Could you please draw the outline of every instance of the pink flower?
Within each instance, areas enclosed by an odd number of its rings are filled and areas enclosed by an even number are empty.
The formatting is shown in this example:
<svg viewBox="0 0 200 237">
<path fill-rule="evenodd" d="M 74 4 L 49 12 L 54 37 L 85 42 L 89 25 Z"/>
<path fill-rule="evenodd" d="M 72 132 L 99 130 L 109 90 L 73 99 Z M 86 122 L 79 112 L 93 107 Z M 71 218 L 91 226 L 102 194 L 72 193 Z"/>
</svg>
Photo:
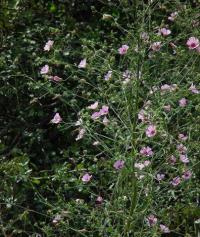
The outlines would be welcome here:
<svg viewBox="0 0 200 237">
<path fill-rule="evenodd" d="M 163 36 L 167 36 L 171 34 L 171 30 L 170 30 L 166 28 L 161 28 L 159 31 L 159 33 L 163 35 Z"/>
<path fill-rule="evenodd" d="M 52 76 L 54 77 L 50 77 L 50 79 L 56 82 L 58 82 L 62 81 L 62 78 L 61 78 L 57 76 Z"/>
<path fill-rule="evenodd" d="M 109 81 L 111 79 L 112 75 L 112 71 L 110 69 L 104 77 L 104 80 L 107 81 Z"/>
<path fill-rule="evenodd" d="M 173 21 L 175 20 L 178 14 L 178 12 L 173 12 L 173 14 L 172 12 L 168 18 L 168 20 Z"/>
<path fill-rule="evenodd" d="M 170 231 L 168 227 L 162 224 L 160 224 L 160 228 L 163 233 L 170 233 Z"/>
<path fill-rule="evenodd" d="M 142 109 L 142 110 L 139 111 L 138 115 L 138 119 L 142 121 L 143 122 L 147 122 L 149 120 L 149 116 L 146 112 L 146 111 Z"/>
<path fill-rule="evenodd" d="M 105 105 L 103 105 L 99 112 L 100 112 L 101 115 L 107 115 L 109 111 L 109 107 Z"/>
<path fill-rule="evenodd" d="M 163 107 L 163 108 L 166 112 L 170 112 L 171 110 L 171 105 L 166 105 L 164 106 Z"/>
<path fill-rule="evenodd" d="M 199 45 L 200 43 L 198 39 L 194 37 L 190 37 L 187 42 L 186 45 L 187 43 L 188 48 L 192 50 L 192 49 L 196 49 Z"/>
<path fill-rule="evenodd" d="M 124 163 L 126 163 L 122 160 L 118 160 L 114 163 L 113 167 L 117 170 L 119 170 L 123 168 L 124 167 Z"/>
<path fill-rule="evenodd" d="M 128 70 L 124 71 L 126 72 L 123 72 L 122 76 L 124 80 L 123 83 L 123 84 L 127 84 L 130 80 L 132 75 L 132 72 Z"/>
<path fill-rule="evenodd" d="M 46 65 L 42 67 L 40 73 L 43 74 L 47 74 L 49 71 L 49 67 L 50 66 Z"/>
<path fill-rule="evenodd" d="M 156 178 L 158 181 L 162 181 L 165 177 L 165 174 L 158 174 L 157 173 Z"/>
<path fill-rule="evenodd" d="M 81 60 L 78 66 L 78 68 L 85 68 L 87 63 L 86 64 L 86 59 L 82 59 L 84 60 Z"/>
<path fill-rule="evenodd" d="M 155 42 L 151 44 L 150 48 L 154 51 L 159 51 L 161 47 L 161 42 Z"/>
<path fill-rule="evenodd" d="M 88 109 L 95 110 L 98 106 L 98 102 L 96 100 L 96 102 L 92 104 L 89 106 L 88 105 Z"/>
<path fill-rule="evenodd" d="M 107 126 L 109 122 L 108 118 L 106 116 L 102 119 L 104 120 L 102 121 L 105 126 Z"/>
<path fill-rule="evenodd" d="M 82 128 L 82 129 L 79 130 L 79 133 L 75 140 L 77 141 L 83 138 L 84 134 L 85 134 L 86 130 Z"/>
<path fill-rule="evenodd" d="M 134 167 L 140 170 L 141 170 L 146 167 L 145 166 L 143 163 L 135 163 Z"/>
<path fill-rule="evenodd" d="M 148 216 L 147 219 L 147 225 L 150 227 L 156 225 L 158 220 L 157 219 L 153 214 L 152 214 Z"/>
<path fill-rule="evenodd" d="M 171 92 L 176 90 L 177 89 L 177 85 L 175 84 L 170 85 L 166 84 L 162 85 L 160 89 L 161 89 L 161 92 L 165 92 L 170 91 Z"/>
<path fill-rule="evenodd" d="M 146 136 L 149 137 L 154 137 L 156 135 L 157 131 L 156 130 L 156 126 L 152 125 L 149 125 L 146 130 Z"/>
<path fill-rule="evenodd" d="M 129 48 L 129 46 L 127 45 L 122 45 L 118 50 L 119 54 L 122 55 L 126 54 Z"/>
<path fill-rule="evenodd" d="M 86 183 L 90 181 L 92 177 L 92 175 L 90 175 L 87 173 L 83 175 L 82 180 L 82 181 Z"/>
<path fill-rule="evenodd" d="M 53 45 L 54 43 L 54 41 L 50 40 L 48 40 L 44 47 L 44 51 L 49 51 Z"/>
<path fill-rule="evenodd" d="M 192 84 L 189 89 L 193 94 L 199 94 L 200 92 L 196 87 L 196 86 Z"/>
<path fill-rule="evenodd" d="M 187 152 L 187 148 L 182 144 L 178 144 L 177 147 L 178 152 L 182 154 L 185 154 Z"/>
<path fill-rule="evenodd" d="M 178 137 L 180 140 L 185 141 L 188 139 L 188 136 L 187 136 L 183 134 L 179 134 Z"/>
<path fill-rule="evenodd" d="M 179 100 L 179 106 L 181 107 L 185 107 L 187 104 L 187 99 L 183 98 Z"/>
<path fill-rule="evenodd" d="M 187 155 L 180 155 L 180 157 L 179 157 L 181 162 L 186 163 L 184 164 L 189 163 L 189 159 L 188 159 Z"/>
<path fill-rule="evenodd" d="M 96 200 L 97 203 L 100 204 L 103 202 L 103 198 L 100 196 L 98 196 Z"/>
<path fill-rule="evenodd" d="M 144 164 L 145 167 L 149 166 L 151 163 L 149 160 L 145 160 L 143 164 Z"/>
<path fill-rule="evenodd" d="M 165 84 L 161 86 L 161 91 L 170 91 L 171 90 L 171 86 L 167 84 Z"/>
<path fill-rule="evenodd" d="M 149 36 L 147 32 L 143 32 L 140 34 L 140 38 L 146 42 L 149 40 Z"/>
<path fill-rule="evenodd" d="M 91 116 L 92 119 L 94 120 L 98 119 L 101 115 L 100 112 L 94 112 Z"/>
<path fill-rule="evenodd" d="M 153 155 L 153 152 L 151 148 L 147 146 L 148 147 L 145 147 L 141 148 L 140 153 L 142 155 L 148 157 Z"/>
<path fill-rule="evenodd" d="M 192 172 L 190 170 L 186 170 L 186 172 L 185 170 L 182 176 L 183 179 L 186 180 L 190 179 L 192 176 Z"/>
<path fill-rule="evenodd" d="M 169 159 L 169 161 L 173 166 L 176 162 L 176 157 L 173 155 L 171 155 Z"/>
<path fill-rule="evenodd" d="M 61 122 L 62 120 L 61 116 L 58 114 L 60 113 L 56 113 L 51 121 L 52 123 L 57 124 Z"/>
<path fill-rule="evenodd" d="M 178 186 L 181 182 L 181 180 L 179 176 L 178 176 L 174 178 L 173 178 L 171 182 L 172 185 L 174 186 Z"/>
</svg>

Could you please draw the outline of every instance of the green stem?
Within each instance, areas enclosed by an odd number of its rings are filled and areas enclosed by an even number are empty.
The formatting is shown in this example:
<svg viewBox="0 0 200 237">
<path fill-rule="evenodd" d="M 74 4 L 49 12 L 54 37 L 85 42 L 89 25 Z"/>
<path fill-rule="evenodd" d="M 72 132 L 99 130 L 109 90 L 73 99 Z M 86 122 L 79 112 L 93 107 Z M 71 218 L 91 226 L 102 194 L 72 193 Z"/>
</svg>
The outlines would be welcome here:
<svg viewBox="0 0 200 237">
<path fill-rule="evenodd" d="M 136 76 L 136 83 L 135 88 L 133 85 L 131 88 L 128 104 L 129 112 L 130 114 L 134 114 L 134 116 L 131 122 L 132 134 L 132 150 L 130 155 L 132 160 L 131 164 L 132 172 L 131 170 L 132 189 L 132 193 L 130 211 L 129 218 L 125 227 L 125 235 L 129 236 L 128 235 L 128 234 L 132 228 L 131 221 L 132 223 L 132 217 L 136 206 L 137 200 L 137 179 L 135 175 L 135 161 L 136 141 L 137 137 L 136 136 L 137 116 L 139 107 L 139 97 L 140 77 L 140 73 L 142 62 L 140 54 L 138 54 L 138 58 Z M 134 92 L 135 94 L 135 100 L 134 107 L 132 107 L 132 98 L 134 98 Z M 138 47 L 139 45 L 139 39 L 138 41 Z M 133 232 L 132 235 L 134 234 Z"/>
</svg>

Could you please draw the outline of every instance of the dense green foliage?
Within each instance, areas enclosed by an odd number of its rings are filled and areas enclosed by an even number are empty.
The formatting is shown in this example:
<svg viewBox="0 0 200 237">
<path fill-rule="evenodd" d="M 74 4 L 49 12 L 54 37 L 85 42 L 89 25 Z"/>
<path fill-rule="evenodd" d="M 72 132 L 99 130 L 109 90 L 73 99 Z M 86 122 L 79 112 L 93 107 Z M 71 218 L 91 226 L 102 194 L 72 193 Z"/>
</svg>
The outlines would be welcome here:
<svg viewBox="0 0 200 237">
<path fill-rule="evenodd" d="M 119 237 L 123 236 L 138 237 L 156 236 L 189 237 L 195 236 L 194 222 L 200 217 L 199 199 L 200 187 L 199 155 L 200 139 L 200 95 L 187 89 L 193 84 L 200 88 L 200 54 L 194 50 L 189 50 L 186 43 L 190 36 L 200 38 L 199 2 L 173 1 L 87 0 L 80 1 L 59 0 L 55 1 L 35 0 L 1 1 L 0 6 L 0 154 L 0 236 L 54 236 L 77 237 L 81 236 L 96 237 Z M 91 119 L 92 111 L 87 107 L 97 101 L 100 106 L 109 105 L 108 122 Z M 155 124 L 157 128 L 157 135 L 151 139 L 144 134 L 147 124 L 138 120 L 138 113 L 143 109 L 150 117 L 150 124 Z M 192 170 L 192 178 L 175 187 L 171 185 L 171 180 L 188 169 Z M 190 160 L 190 164 L 184 164 L 179 161 L 177 147 L 181 143 L 187 147 L 187 154 Z M 46 75 L 41 75 L 40 70 L 45 65 L 49 65 L 50 75 L 62 78 L 62 82 L 55 82 Z M 141 158 L 140 149 L 148 145 L 153 149 L 154 155 L 149 158 Z M 152 164 L 144 169 L 136 170 L 135 163 L 150 159 Z M 167 37 L 157 34 L 158 29 L 167 26 L 173 32 Z M 152 214 L 157 217 L 159 224 L 149 227 L 147 223 L 147 217 Z M 166 84 L 177 84 L 172 92 L 164 92 L 159 88 Z M 116 160 L 125 160 L 125 166 L 120 170 L 114 169 L 113 165 Z M 152 42 L 162 42 L 162 48 L 156 52 L 151 51 Z M 126 55 L 120 55 L 118 49 L 126 43 L 129 47 Z M 43 51 L 47 40 L 53 40 L 54 44 L 50 51 Z M 123 72 L 127 70 L 131 71 L 130 82 L 124 83 Z M 174 22 L 168 21 L 168 15 L 178 10 L 178 17 Z M 62 122 L 57 124 L 51 122 L 57 111 L 62 118 Z M 81 180 L 85 173 L 92 174 L 91 182 L 85 183 Z M 159 223 L 170 227 L 171 233 L 162 233 Z M 180 133 L 187 134 L 189 140 L 181 142 L 177 138 Z M 84 69 L 77 67 L 82 59 L 87 59 L 87 65 Z M 172 154 L 177 157 L 176 165 L 169 164 L 169 158 Z M 180 107 L 178 101 L 182 98 L 187 98 L 187 106 Z M 156 179 L 158 173 L 165 173 L 165 178 L 162 182 Z M 107 82 L 104 78 L 108 71 L 112 71 L 112 76 Z M 76 139 L 82 128 L 85 132 L 83 139 Z M 163 109 L 163 105 L 169 105 L 173 108 L 167 112 Z M 140 37 L 145 31 L 148 35 L 148 39 Z M 104 198 L 102 202 L 96 199 L 100 196 Z M 83 121 L 77 126 L 77 120 Z"/>
</svg>

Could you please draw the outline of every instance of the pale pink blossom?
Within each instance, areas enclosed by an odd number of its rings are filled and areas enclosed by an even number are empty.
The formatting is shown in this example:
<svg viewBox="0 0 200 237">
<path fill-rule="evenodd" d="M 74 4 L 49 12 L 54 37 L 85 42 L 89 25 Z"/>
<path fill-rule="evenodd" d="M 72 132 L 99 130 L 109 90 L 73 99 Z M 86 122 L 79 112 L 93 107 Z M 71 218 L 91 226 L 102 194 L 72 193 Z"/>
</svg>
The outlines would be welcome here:
<svg viewBox="0 0 200 237">
<path fill-rule="evenodd" d="M 122 160 L 118 160 L 114 163 L 113 167 L 117 170 L 119 170 L 123 168 L 124 167 L 124 163 L 126 163 Z"/>
<path fill-rule="evenodd" d="M 99 195 L 96 199 L 96 201 L 99 205 L 100 204 L 103 202 L 103 198 L 100 196 Z"/>
<path fill-rule="evenodd" d="M 151 44 L 150 48 L 154 51 L 159 51 L 161 47 L 161 42 L 155 42 Z"/>
<path fill-rule="evenodd" d="M 148 146 L 146 147 L 141 148 L 140 153 L 140 154 L 144 156 L 149 157 L 153 155 L 153 153 L 152 149 Z"/>
<path fill-rule="evenodd" d="M 189 137 L 185 135 L 180 133 L 178 136 L 179 139 L 183 141 L 186 141 L 188 138 Z"/>
<path fill-rule="evenodd" d="M 163 36 L 167 36 L 171 34 L 171 30 L 170 30 L 166 28 L 161 28 L 159 31 L 159 33 L 163 35 Z"/>
<path fill-rule="evenodd" d="M 149 116 L 146 112 L 146 111 L 142 109 L 142 110 L 139 111 L 138 115 L 138 119 L 142 121 L 143 122 L 147 122 L 149 120 Z"/>
<path fill-rule="evenodd" d="M 49 51 L 53 45 L 54 43 L 54 41 L 50 40 L 48 40 L 44 47 L 44 51 Z"/>
<path fill-rule="evenodd" d="M 169 84 L 165 84 L 163 85 L 162 85 L 160 89 L 161 89 L 161 92 L 168 92 L 166 91 L 172 92 L 176 90 L 177 88 L 177 84 L 167 85 Z"/>
<path fill-rule="evenodd" d="M 105 126 L 107 126 L 109 122 L 108 118 L 106 116 L 102 119 L 104 120 L 102 121 Z"/>
<path fill-rule="evenodd" d="M 163 180 L 165 178 L 165 174 L 158 174 L 157 173 L 156 178 L 159 182 Z"/>
<path fill-rule="evenodd" d="M 196 87 L 196 86 L 192 84 L 189 89 L 193 94 L 199 94 L 200 92 Z"/>
<path fill-rule="evenodd" d="M 173 178 L 171 182 L 172 185 L 174 186 L 178 186 L 181 182 L 181 178 L 178 176 L 174 178 Z"/>
<path fill-rule="evenodd" d="M 171 90 L 171 86 L 167 84 L 165 84 L 161 86 L 161 91 L 170 91 Z"/>
<path fill-rule="evenodd" d="M 98 101 L 96 101 L 96 102 L 92 104 L 89 106 L 88 105 L 88 109 L 94 110 L 97 109 L 98 105 Z"/>
<path fill-rule="evenodd" d="M 173 21 L 175 20 L 178 15 L 178 12 L 173 12 L 173 14 L 172 12 L 168 18 L 168 20 Z"/>
<path fill-rule="evenodd" d="M 192 50 L 193 49 L 197 49 L 195 48 L 199 47 L 200 42 L 199 41 L 198 39 L 194 37 L 190 37 L 187 42 L 186 45 L 187 43 L 188 48 Z"/>
<path fill-rule="evenodd" d="M 79 134 L 77 136 L 75 140 L 77 141 L 83 138 L 86 131 L 84 128 L 83 128 L 79 130 Z"/>
<path fill-rule="evenodd" d="M 95 120 L 99 118 L 100 118 L 101 114 L 100 112 L 94 112 L 91 116 L 92 119 Z"/>
<path fill-rule="evenodd" d="M 87 59 L 82 59 L 79 64 L 78 67 L 79 68 L 85 68 L 87 63 L 86 60 Z"/>
<path fill-rule="evenodd" d="M 59 113 L 56 113 L 51 121 L 51 123 L 57 124 L 61 122 L 62 120 L 62 119 Z"/>
<path fill-rule="evenodd" d="M 185 107 L 186 106 L 188 102 L 186 98 L 183 98 L 179 100 L 179 106 L 181 107 Z"/>
<path fill-rule="evenodd" d="M 128 70 L 125 71 L 125 73 L 124 71 L 122 76 L 124 80 L 123 83 L 124 84 L 128 84 L 126 83 L 130 82 L 131 76 L 132 76 L 132 72 Z"/>
<path fill-rule="evenodd" d="M 168 227 L 162 224 L 160 224 L 160 226 L 161 232 L 166 233 L 170 233 L 170 231 Z"/>
<path fill-rule="evenodd" d="M 90 175 L 87 173 L 82 176 L 82 181 L 85 183 L 89 182 L 91 180 L 92 176 L 93 175 Z"/>
<path fill-rule="evenodd" d="M 184 154 L 187 152 L 187 147 L 182 144 L 178 144 L 177 147 L 176 147 L 179 153 Z"/>
<path fill-rule="evenodd" d="M 61 78 L 57 76 L 53 76 L 51 77 L 50 78 L 50 79 L 56 82 L 58 82 L 62 81 L 62 78 Z"/>
<path fill-rule="evenodd" d="M 154 125 L 149 125 L 146 130 L 146 136 L 149 137 L 154 137 L 156 135 L 157 131 L 156 130 L 156 126 Z"/>
<path fill-rule="evenodd" d="M 111 79 L 112 75 L 112 71 L 110 69 L 104 77 L 104 80 L 107 81 L 109 81 Z"/>
<path fill-rule="evenodd" d="M 173 155 L 172 154 L 169 158 L 169 161 L 173 166 L 176 162 L 176 157 Z"/>
<path fill-rule="evenodd" d="M 134 167 L 140 170 L 141 170 L 146 167 L 145 166 L 143 163 L 135 163 Z"/>
<path fill-rule="evenodd" d="M 44 65 L 41 69 L 40 73 L 43 74 L 47 74 L 49 71 L 49 66 L 48 65 Z"/>
<path fill-rule="evenodd" d="M 149 40 L 149 36 L 147 32 L 143 32 L 140 34 L 140 38 L 146 42 Z"/>
<path fill-rule="evenodd" d="M 182 177 L 184 180 L 189 180 L 192 176 L 192 172 L 189 170 L 187 170 L 183 172 Z"/>
<path fill-rule="evenodd" d="M 144 164 L 145 167 L 149 166 L 151 163 L 149 160 L 145 160 L 143 164 Z"/>
<path fill-rule="evenodd" d="M 129 46 L 127 45 L 122 45 L 118 50 L 119 54 L 122 55 L 126 54 L 129 48 Z"/>
<path fill-rule="evenodd" d="M 109 111 L 109 107 L 105 105 L 103 105 L 99 112 L 101 115 L 107 115 Z"/>
<path fill-rule="evenodd" d="M 158 221 L 156 217 L 152 214 L 148 216 L 147 219 L 147 224 L 150 228 L 151 227 L 157 224 L 157 220 Z"/>
<path fill-rule="evenodd" d="M 180 155 L 179 160 L 180 158 L 180 161 L 186 164 L 189 163 L 189 159 L 188 159 L 187 155 Z"/>
</svg>

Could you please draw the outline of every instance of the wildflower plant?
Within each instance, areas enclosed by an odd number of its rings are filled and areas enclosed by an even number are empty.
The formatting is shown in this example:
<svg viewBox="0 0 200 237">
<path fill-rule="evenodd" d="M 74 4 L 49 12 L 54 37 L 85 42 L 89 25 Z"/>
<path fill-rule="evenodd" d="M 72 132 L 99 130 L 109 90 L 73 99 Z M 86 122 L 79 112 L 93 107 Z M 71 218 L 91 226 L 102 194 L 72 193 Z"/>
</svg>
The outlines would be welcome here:
<svg viewBox="0 0 200 237">
<path fill-rule="evenodd" d="M 200 91 L 199 50 L 198 10 L 189 3 L 162 1 L 117 1 L 91 5 L 91 22 L 86 23 L 82 17 L 85 5 L 80 4 L 81 10 L 76 9 L 77 15 L 63 16 L 62 12 L 65 7 L 62 3 L 58 3 L 61 25 L 53 28 L 47 20 L 48 29 L 35 22 L 35 29 L 31 29 L 32 34 L 26 40 L 26 32 L 18 36 L 30 44 L 32 68 L 27 63 L 22 70 L 20 61 L 24 57 L 13 62 L 4 52 L 0 58 L 7 60 L 9 66 L 2 65 L 6 68 L 0 75 L 3 79 L 3 89 L 5 98 L 10 98 L 6 86 L 15 83 L 21 83 L 16 78 L 24 78 L 24 84 L 17 84 L 18 91 L 15 98 L 15 90 L 11 91 L 16 105 L 12 107 L 12 115 L 16 117 L 20 127 L 20 141 L 15 143 L 16 149 L 1 153 L 6 157 L 13 158 L 12 162 L 2 159 L 0 168 L 5 178 L 3 185 L 2 212 L 0 219 L 4 236 L 13 233 L 31 233 L 49 236 L 136 236 L 176 236 L 187 235 L 194 236 L 194 222 L 199 216 L 199 189 L 198 184 L 199 174 L 199 113 Z M 6 134 L 0 142 L 3 149 L 12 141 Z M 3 119 L 1 124 L 9 126 L 10 138 L 15 131 L 7 120 Z M 10 48 L 16 35 L 11 35 L 4 47 Z M 6 224 L 11 213 L 18 222 L 13 221 L 13 226 Z M 53 16 L 56 6 L 47 6 Z M 21 97 L 25 87 L 27 96 Z M 27 189 L 31 194 L 24 195 Z M 71 22 L 68 26 L 64 20 Z M 36 43 L 31 42 L 36 37 Z M 23 47 L 25 53 L 28 47 Z"/>
</svg>

